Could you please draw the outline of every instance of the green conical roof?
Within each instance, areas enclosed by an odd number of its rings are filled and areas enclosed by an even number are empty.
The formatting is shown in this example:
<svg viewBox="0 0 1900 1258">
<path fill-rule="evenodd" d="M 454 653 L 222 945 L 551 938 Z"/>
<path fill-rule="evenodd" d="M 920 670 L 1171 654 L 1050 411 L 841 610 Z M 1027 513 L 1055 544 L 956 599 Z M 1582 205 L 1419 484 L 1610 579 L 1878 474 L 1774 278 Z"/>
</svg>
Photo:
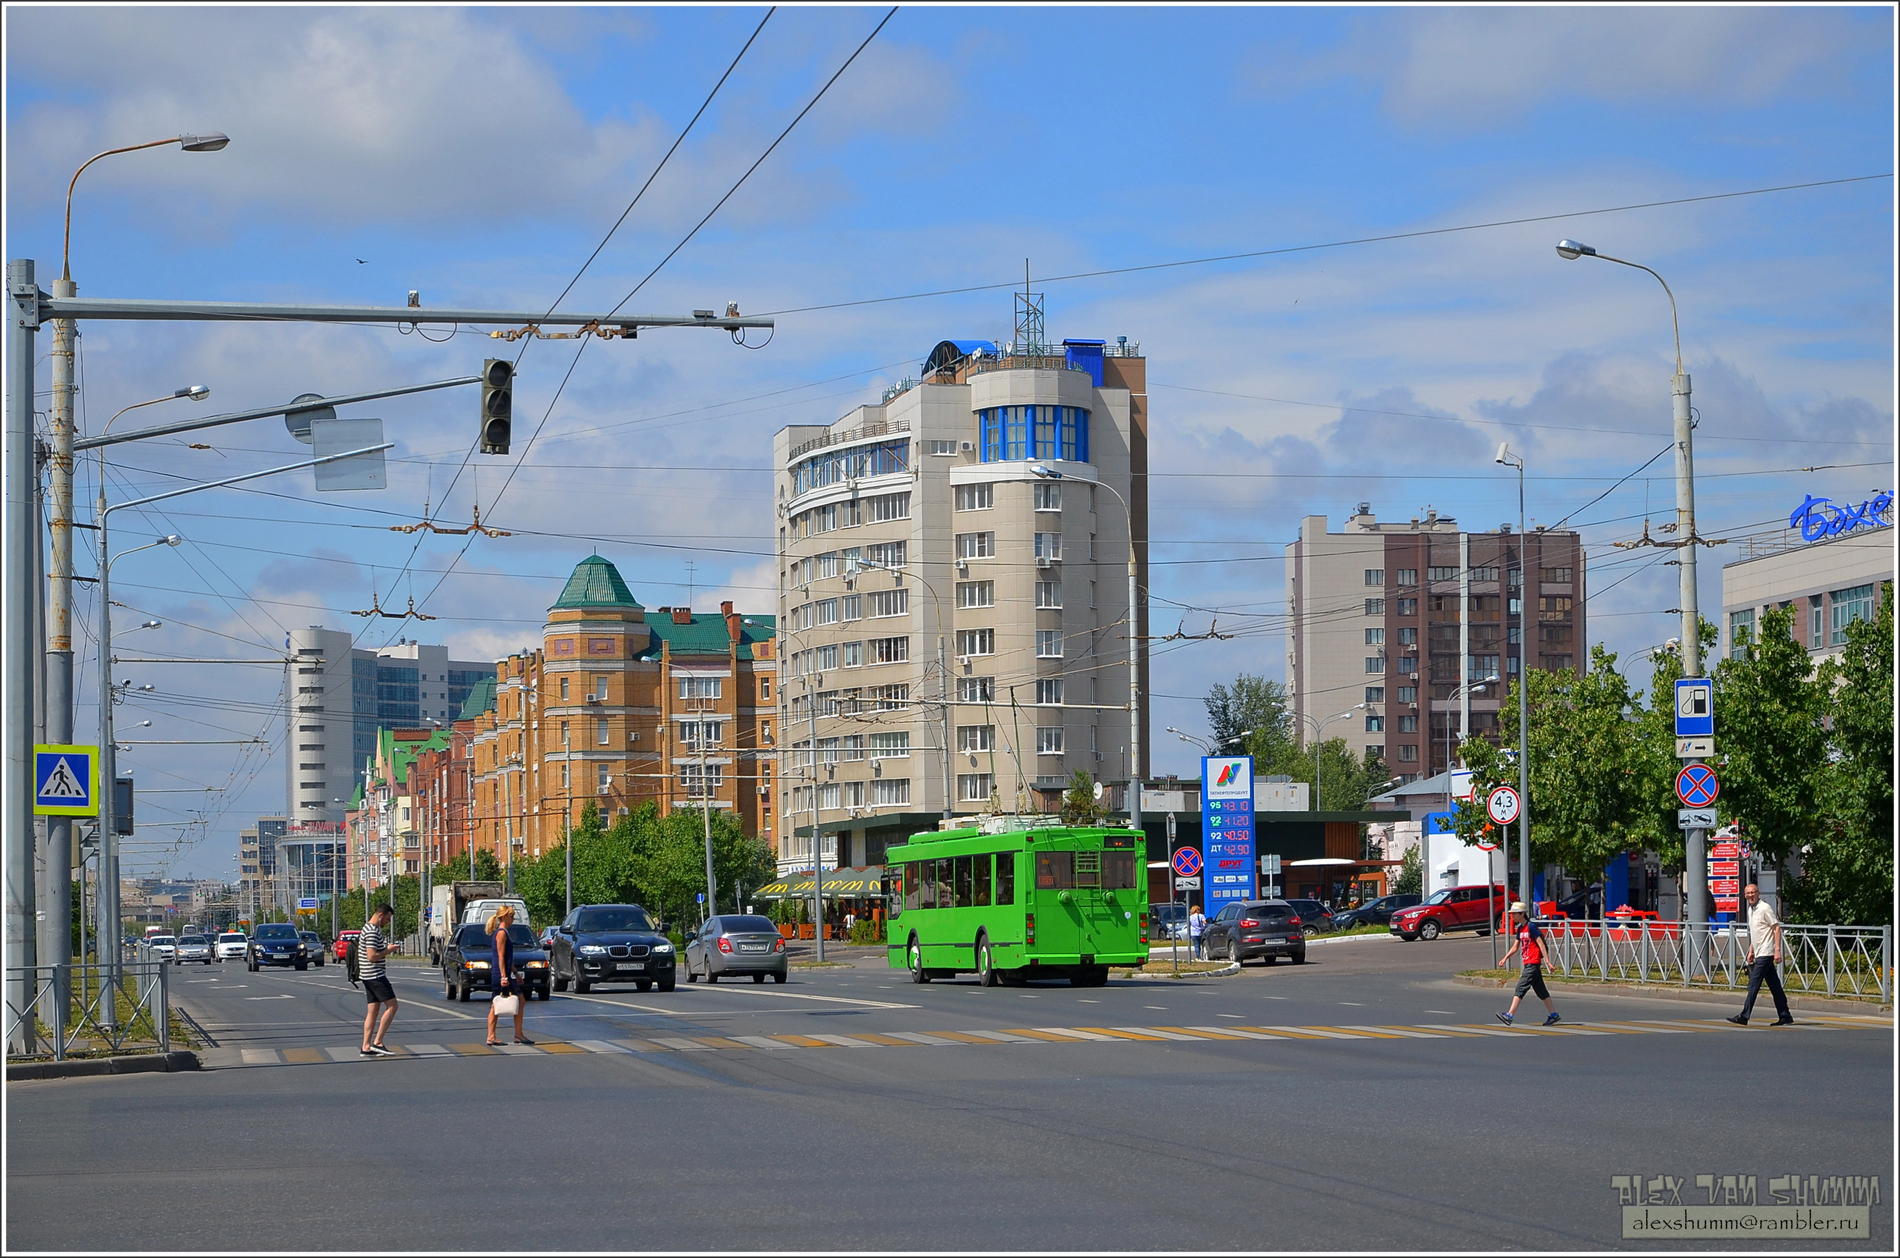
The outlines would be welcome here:
<svg viewBox="0 0 1900 1258">
<path fill-rule="evenodd" d="M 551 610 L 572 609 L 622 609 L 643 610 L 613 564 L 600 556 L 592 555 L 576 566 L 560 596 Z"/>
</svg>

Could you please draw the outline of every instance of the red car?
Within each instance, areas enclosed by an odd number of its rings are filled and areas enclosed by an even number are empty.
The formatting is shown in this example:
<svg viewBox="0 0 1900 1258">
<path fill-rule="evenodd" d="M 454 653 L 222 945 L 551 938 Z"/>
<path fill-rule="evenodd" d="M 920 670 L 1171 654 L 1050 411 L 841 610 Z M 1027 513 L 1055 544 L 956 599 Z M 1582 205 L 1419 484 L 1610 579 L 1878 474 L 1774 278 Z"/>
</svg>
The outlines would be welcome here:
<svg viewBox="0 0 1900 1258">
<path fill-rule="evenodd" d="M 336 959 L 340 962 L 345 961 L 349 943 L 360 935 L 361 931 L 356 929 L 347 929 L 340 932 L 334 943 L 334 951 Z"/>
<path fill-rule="evenodd" d="M 1420 938 L 1431 940 L 1443 933 L 1466 930 L 1483 932 L 1490 930 L 1494 917 L 1501 917 L 1508 905 L 1506 888 L 1501 884 L 1492 884 L 1488 901 L 1486 885 L 1480 884 L 1441 889 L 1419 905 L 1393 913 L 1389 927 L 1390 932 L 1409 942 Z"/>
</svg>

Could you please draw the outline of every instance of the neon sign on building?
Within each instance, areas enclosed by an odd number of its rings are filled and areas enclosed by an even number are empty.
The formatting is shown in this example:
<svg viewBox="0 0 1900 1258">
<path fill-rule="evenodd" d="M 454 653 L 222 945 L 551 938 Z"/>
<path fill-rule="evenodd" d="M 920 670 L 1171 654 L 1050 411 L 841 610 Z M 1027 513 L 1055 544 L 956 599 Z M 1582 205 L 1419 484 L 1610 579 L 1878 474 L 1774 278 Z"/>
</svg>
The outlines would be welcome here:
<svg viewBox="0 0 1900 1258">
<path fill-rule="evenodd" d="M 1789 528 L 1799 529 L 1804 540 L 1810 542 L 1843 535 L 1856 529 L 1892 527 L 1890 516 L 1895 496 L 1890 492 L 1882 492 L 1856 506 L 1849 504 L 1832 505 L 1829 499 L 1807 495 L 1805 501 L 1789 516 Z"/>
</svg>

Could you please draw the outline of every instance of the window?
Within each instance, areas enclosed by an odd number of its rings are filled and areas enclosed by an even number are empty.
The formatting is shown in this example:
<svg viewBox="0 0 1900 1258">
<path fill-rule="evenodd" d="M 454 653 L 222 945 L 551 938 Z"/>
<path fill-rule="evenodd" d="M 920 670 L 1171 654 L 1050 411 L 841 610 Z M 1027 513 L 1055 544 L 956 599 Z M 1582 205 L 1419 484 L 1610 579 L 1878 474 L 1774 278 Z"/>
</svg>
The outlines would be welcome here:
<svg viewBox="0 0 1900 1258">
<path fill-rule="evenodd" d="M 1368 616 L 1383 616 L 1385 612 L 1385 600 L 1381 598 L 1369 598 L 1364 600 L 1364 614 Z"/>
<path fill-rule="evenodd" d="M 1564 584 L 1572 583 L 1572 567 L 1547 567 L 1540 569 L 1540 578 L 1543 583 Z"/>
<path fill-rule="evenodd" d="M 1401 598 L 1396 601 L 1396 614 L 1401 617 L 1417 616 L 1417 598 Z"/>
<path fill-rule="evenodd" d="M 609 721 L 605 718 L 598 718 L 596 722 L 596 739 L 597 745 L 604 746 L 609 745 L 610 741 L 609 728 Z"/>
<path fill-rule="evenodd" d="M 861 667 L 864 661 L 863 652 L 863 643 L 858 640 L 841 644 L 841 658 L 842 666 L 848 668 Z"/>
<path fill-rule="evenodd" d="M 595 675 L 592 693 L 593 697 L 604 704 L 608 698 L 609 677 L 605 675 Z"/>
<path fill-rule="evenodd" d="M 906 779 L 887 779 L 881 778 L 870 781 L 870 803 L 874 806 L 904 805 L 911 803 L 910 781 Z"/>
<path fill-rule="evenodd" d="M 1567 654 L 1540 654 L 1539 661 L 1539 667 L 1547 671 L 1561 671 L 1573 669 L 1574 664 L 1574 656 Z"/>
<path fill-rule="evenodd" d="M 689 764 L 680 766 L 681 783 L 687 798 L 704 798 L 717 793 L 721 786 L 722 766 L 715 764 L 702 765 Z"/>
<path fill-rule="evenodd" d="M 866 690 L 867 707 L 875 711 L 895 711 L 907 709 L 909 704 L 909 685 L 902 683 L 896 683 L 871 687 Z"/>
<path fill-rule="evenodd" d="M 822 579 L 836 578 L 839 574 L 839 554 L 835 551 L 822 553 L 817 556 L 816 573 L 817 578 Z"/>
<path fill-rule="evenodd" d="M 1062 557 L 1061 533 L 1043 533 L 1039 532 L 1034 534 L 1034 552 L 1037 559 L 1042 560 L 1059 561 Z"/>
<path fill-rule="evenodd" d="M 956 587 L 956 606 L 961 609 L 982 608 L 995 606 L 994 583 L 990 581 L 977 581 L 975 582 L 957 582 Z"/>
<path fill-rule="evenodd" d="M 1418 639 L 1418 630 L 1416 626 L 1410 626 L 1397 628 L 1397 641 L 1401 646 L 1410 645 L 1416 646 Z"/>
<path fill-rule="evenodd" d="M 875 522 L 908 519 L 910 514 L 910 493 L 904 492 L 875 496 L 864 500 L 869 520 Z"/>
<path fill-rule="evenodd" d="M 1063 606 L 1062 587 L 1060 581 L 1037 581 L 1036 586 L 1036 608 L 1042 610 L 1060 610 Z"/>
<path fill-rule="evenodd" d="M 870 594 L 871 618 L 885 618 L 906 615 L 908 611 L 908 589 L 898 588 L 893 590 L 877 591 Z"/>
<path fill-rule="evenodd" d="M 1040 481 L 1033 485 L 1033 497 L 1034 509 L 1038 511 L 1060 511 L 1062 484 Z"/>
<path fill-rule="evenodd" d="M 1041 705 L 1059 705 L 1063 703 L 1064 682 L 1060 677 L 1050 679 L 1039 679 L 1036 683 L 1036 704 Z"/>
<path fill-rule="evenodd" d="M 869 746 L 870 754 L 874 759 L 891 758 L 907 758 L 909 754 L 909 733 L 907 732 L 875 733 L 869 735 Z"/>
<path fill-rule="evenodd" d="M 1063 634 L 1061 630 L 1038 630 L 1036 637 L 1036 653 L 1038 658 L 1061 658 L 1063 653 Z"/>
<path fill-rule="evenodd" d="M 992 531 L 960 534 L 955 535 L 956 556 L 960 559 L 990 558 L 995 556 L 995 535 Z"/>
<path fill-rule="evenodd" d="M 970 725 L 957 727 L 957 740 L 959 752 L 965 753 L 986 752 L 994 749 L 994 727 L 990 725 Z"/>
<path fill-rule="evenodd" d="M 569 746 L 569 723 L 563 720 L 560 724 L 560 742 L 563 747 Z"/>
<path fill-rule="evenodd" d="M 1383 587 L 1385 580 L 1385 574 L 1383 569 L 1365 569 L 1363 585 L 1370 587 Z"/>
<path fill-rule="evenodd" d="M 927 453 L 934 456 L 949 455 L 956 455 L 958 443 L 954 440 L 931 439 L 927 443 Z"/>
<path fill-rule="evenodd" d="M 1428 580 L 1433 582 L 1446 581 L 1456 581 L 1459 577 L 1459 569 L 1455 566 L 1436 566 L 1428 568 Z"/>
<path fill-rule="evenodd" d="M 1386 661 L 1384 656 L 1375 656 L 1373 657 L 1365 657 L 1364 666 L 1366 674 L 1384 674 Z"/>
<path fill-rule="evenodd" d="M 1399 675 L 1415 675 L 1418 670 L 1418 660 L 1416 655 L 1402 655 L 1397 658 L 1395 670 Z"/>
<path fill-rule="evenodd" d="M 957 702 L 969 704 L 994 702 L 994 678 L 987 676 L 970 676 L 957 678 Z"/>
<path fill-rule="evenodd" d="M 598 793 L 604 794 L 610 792 L 612 772 L 610 764 L 600 762 L 597 766 L 596 789 Z"/>
<path fill-rule="evenodd" d="M 962 630 L 957 631 L 957 654 L 962 657 L 990 655 L 994 654 L 994 628 Z"/>
<path fill-rule="evenodd" d="M 1571 643 L 1574 627 L 1568 624 L 1539 624 L 1538 629 L 1538 641 L 1545 644 L 1566 645 Z"/>
<path fill-rule="evenodd" d="M 772 692 L 772 683 L 770 678 L 761 678 L 759 681 L 759 696 L 761 700 L 770 700 Z"/>
<path fill-rule="evenodd" d="M 992 789 L 992 776 L 986 773 L 958 774 L 958 792 L 960 801 L 980 803 L 989 801 Z"/>
<path fill-rule="evenodd" d="M 722 678 L 713 677 L 685 676 L 678 679 L 678 698 L 683 699 L 717 699 L 721 697 Z"/>
<path fill-rule="evenodd" d="M 983 462 L 1012 461 L 1037 458 L 1086 462 L 1089 457 L 1088 425 L 1090 412 L 1082 408 L 1047 406 L 1014 406 L 979 410 L 979 456 Z"/>
<path fill-rule="evenodd" d="M 1729 654 L 1731 659 L 1742 659 L 1746 654 L 1746 648 L 1753 635 L 1756 611 L 1751 608 L 1730 613 L 1730 647 Z"/>
<path fill-rule="evenodd" d="M 867 640 L 867 662 L 872 665 L 883 664 L 900 663 L 908 661 L 908 636 Z"/>
<path fill-rule="evenodd" d="M 862 596 L 856 594 L 844 595 L 840 600 L 841 619 L 845 622 L 852 622 L 863 618 L 862 604 Z"/>
<path fill-rule="evenodd" d="M 901 569 L 907 566 L 907 542 L 903 541 L 872 544 L 865 548 L 865 561 L 869 566 L 893 569 Z"/>
<path fill-rule="evenodd" d="M 1844 645 L 1847 640 L 1847 626 L 1856 621 L 1873 620 L 1875 588 L 1871 583 L 1858 586 L 1834 591 L 1829 596 L 1831 611 L 1830 645 Z"/>
<path fill-rule="evenodd" d="M 1098 605 L 1097 597 L 1098 593 L 1097 583 L 1094 579 L 1089 582 L 1089 603 L 1088 605 L 1091 610 L 1097 609 Z"/>
<path fill-rule="evenodd" d="M 563 675 L 559 680 L 559 698 L 564 701 L 569 699 L 569 678 Z"/>
<path fill-rule="evenodd" d="M 814 605 L 816 625 L 823 626 L 838 623 L 839 617 L 838 599 L 826 599 L 817 601 Z"/>
<path fill-rule="evenodd" d="M 1467 680 L 1482 680 L 1486 678 L 1499 675 L 1498 666 L 1499 657 L 1495 655 L 1474 655 L 1469 658 L 1469 666 L 1467 670 Z"/>
<path fill-rule="evenodd" d="M 985 510 L 993 508 L 994 502 L 994 483 L 956 485 L 954 493 L 954 509 L 958 511 Z"/>
<path fill-rule="evenodd" d="M 1364 633 L 1364 641 L 1366 645 L 1383 645 L 1385 640 L 1385 632 L 1383 628 L 1365 628 Z"/>
<path fill-rule="evenodd" d="M 864 760 L 864 735 L 848 735 L 839 739 L 841 759 L 848 762 L 860 761 Z"/>
<path fill-rule="evenodd" d="M 1547 621 L 1568 619 L 1571 609 L 1572 599 L 1568 596 L 1540 596 L 1539 601 L 1539 619 Z"/>
<path fill-rule="evenodd" d="M 1368 714 L 1365 719 L 1365 726 L 1366 732 L 1382 732 L 1384 728 L 1384 718 L 1378 715 Z"/>
<path fill-rule="evenodd" d="M 1037 727 L 1037 755 L 1062 755 L 1064 750 L 1064 727 Z"/>
<path fill-rule="evenodd" d="M 1365 703 L 1382 703 L 1386 700 L 1384 687 L 1365 687 Z"/>
<path fill-rule="evenodd" d="M 1396 583 L 1399 587 L 1410 587 L 1418 585 L 1417 569 L 1397 569 L 1396 574 L 1397 578 Z"/>
<path fill-rule="evenodd" d="M 1395 690 L 1396 701 L 1400 703 L 1417 703 L 1417 686 L 1400 686 Z"/>
<path fill-rule="evenodd" d="M 1416 763 L 1419 758 L 1417 744 L 1400 744 L 1397 749 L 1397 760 L 1402 763 Z"/>
</svg>

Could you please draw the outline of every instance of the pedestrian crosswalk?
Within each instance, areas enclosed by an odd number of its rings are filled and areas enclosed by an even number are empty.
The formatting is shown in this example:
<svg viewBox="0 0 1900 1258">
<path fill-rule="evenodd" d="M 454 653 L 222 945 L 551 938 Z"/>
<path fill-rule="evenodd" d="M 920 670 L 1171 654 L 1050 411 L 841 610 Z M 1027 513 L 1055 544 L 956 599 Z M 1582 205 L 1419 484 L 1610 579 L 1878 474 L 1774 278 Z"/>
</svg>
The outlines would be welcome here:
<svg viewBox="0 0 1900 1258">
<path fill-rule="evenodd" d="M 1044 1027 L 952 1030 L 752 1035 L 661 1035 L 625 1039 L 543 1040 L 532 1045 L 469 1043 L 388 1045 L 394 1058 L 452 1058 L 594 1054 L 654 1055 L 696 1053 L 1021 1045 L 1272 1043 L 1409 1042 L 1421 1040 L 1478 1040 L 1605 1037 L 1636 1035 L 1769 1034 L 1766 1025 L 1745 1029 L 1720 1020 L 1627 1019 L 1591 1023 L 1504 1027 L 1492 1024 L 1132 1026 Z M 342 1046 L 241 1049 L 243 1066 L 308 1065 L 364 1060 L 356 1043 Z M 1892 1030 L 1892 1020 L 1864 1015 L 1828 1014 L 1802 1017 L 1793 1028 L 1774 1028 L 1772 1034 L 1785 1036 L 1791 1031 Z"/>
</svg>

